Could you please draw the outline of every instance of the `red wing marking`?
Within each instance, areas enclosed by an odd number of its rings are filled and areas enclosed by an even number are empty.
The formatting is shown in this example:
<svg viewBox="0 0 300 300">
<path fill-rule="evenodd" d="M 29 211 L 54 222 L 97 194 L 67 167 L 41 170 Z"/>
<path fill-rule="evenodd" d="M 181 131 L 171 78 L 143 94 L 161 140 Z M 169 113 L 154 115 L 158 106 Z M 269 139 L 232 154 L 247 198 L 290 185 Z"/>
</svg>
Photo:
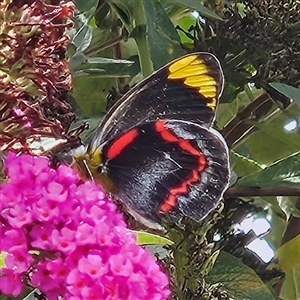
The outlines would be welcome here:
<svg viewBox="0 0 300 300">
<path fill-rule="evenodd" d="M 179 139 L 177 141 L 179 146 L 184 150 L 187 152 L 188 152 L 196 156 L 202 155 L 203 157 L 203 154 L 197 149 L 192 146 L 189 140 Z"/>
<path fill-rule="evenodd" d="M 164 213 L 164 214 L 168 212 L 174 208 L 177 202 L 177 198 L 176 200 L 177 195 L 182 194 L 186 194 L 188 191 L 188 185 L 198 181 L 199 179 L 199 174 L 197 170 L 192 170 L 192 172 L 191 177 L 187 180 L 182 182 L 180 186 L 172 188 L 169 192 L 168 196 L 163 202 L 160 206 L 159 211 L 160 213 Z"/>
<path fill-rule="evenodd" d="M 178 138 L 175 136 L 169 131 L 165 128 L 165 125 L 166 121 L 160 120 L 155 123 L 155 127 L 156 131 L 160 133 L 161 137 L 165 140 L 169 142 L 178 142 Z"/>
<path fill-rule="evenodd" d="M 176 136 L 165 127 L 166 121 L 160 120 L 155 123 L 156 131 L 160 133 L 161 137 L 168 142 L 172 142 L 177 143 L 180 148 L 193 155 L 198 157 L 198 165 L 195 169 L 191 170 L 191 174 L 189 178 L 185 180 L 178 186 L 171 188 L 168 195 L 161 204 L 159 208 L 159 212 L 165 214 L 167 213 L 175 207 L 177 203 L 176 197 L 180 194 L 186 194 L 188 191 L 189 185 L 199 181 L 200 179 L 200 173 L 204 170 L 207 165 L 207 160 L 204 154 L 198 149 L 193 146 L 190 141 Z"/>
<path fill-rule="evenodd" d="M 139 133 L 137 129 L 133 128 L 115 140 L 109 148 L 107 152 L 107 157 L 108 159 L 112 159 L 119 155 L 122 151 L 124 149 L 131 143 L 133 142 L 138 135 Z"/>
</svg>

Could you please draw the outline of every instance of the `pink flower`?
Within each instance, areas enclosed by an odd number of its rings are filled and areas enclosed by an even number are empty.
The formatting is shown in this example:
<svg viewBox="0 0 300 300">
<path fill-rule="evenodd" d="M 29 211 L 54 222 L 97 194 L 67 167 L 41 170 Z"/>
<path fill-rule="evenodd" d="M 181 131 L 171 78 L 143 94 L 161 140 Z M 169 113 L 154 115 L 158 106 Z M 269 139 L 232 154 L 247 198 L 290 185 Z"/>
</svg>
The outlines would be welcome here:
<svg viewBox="0 0 300 300">
<path fill-rule="evenodd" d="M 0 251 L 4 251 L 6 252 L 10 250 L 10 251 L 14 251 L 15 246 L 17 248 L 21 246 L 26 247 L 26 241 L 27 243 L 26 237 L 24 233 L 18 229 L 15 229 L 10 226 L 4 223 L 1 227 L 1 236 Z"/>
<path fill-rule="evenodd" d="M 46 222 L 51 220 L 60 215 L 59 207 L 55 201 L 53 201 L 41 196 L 41 198 L 32 205 L 32 213 L 34 217 L 40 221 Z"/>
<path fill-rule="evenodd" d="M 26 249 L 23 248 L 25 247 L 21 247 L 20 246 L 18 250 L 15 246 L 14 251 L 10 251 L 4 260 L 6 267 L 11 269 L 12 270 L 17 274 L 21 274 L 27 271 L 30 266 L 32 262 L 32 257 L 31 255 L 27 253 Z"/>
<path fill-rule="evenodd" d="M 97 239 L 97 230 L 92 225 L 85 223 L 83 223 L 78 226 L 76 234 L 76 238 L 78 245 L 93 245 Z M 104 229 L 106 226 L 104 223 L 103 225 Z"/>
<path fill-rule="evenodd" d="M 65 227 L 60 230 L 61 231 L 55 230 L 53 231 L 51 236 L 51 240 L 54 247 L 56 249 L 66 254 L 68 254 L 72 252 L 76 249 L 75 232 L 72 230 L 66 227 Z"/>
<path fill-rule="evenodd" d="M 120 276 L 129 277 L 130 275 L 133 271 L 133 266 L 131 261 L 128 257 L 124 256 L 121 254 L 115 254 L 117 255 L 112 255 L 109 259 L 110 268 L 112 273 L 117 276 Z"/>
<path fill-rule="evenodd" d="M 5 294 L 10 294 L 16 297 L 21 293 L 25 286 L 21 274 L 16 273 L 15 271 L 9 268 L 2 268 L 0 271 L 1 276 L 0 281 L 0 290 Z"/>
<path fill-rule="evenodd" d="M 31 247 L 37 249 L 41 250 L 45 250 L 50 249 L 51 241 L 50 243 L 50 238 L 52 233 L 55 228 L 54 224 L 49 224 L 49 222 L 46 223 L 42 225 L 41 224 L 37 224 L 33 226 L 30 232 Z"/>
<path fill-rule="evenodd" d="M 9 221 L 10 225 L 16 228 L 20 228 L 27 224 L 30 224 L 32 221 L 32 216 L 30 211 L 28 207 L 24 204 L 20 204 L 15 206 L 14 206 L 9 209 L 9 213 L 7 215 L 7 220 Z"/>
<path fill-rule="evenodd" d="M 0 219 L 3 220 L 0 235 L 1 243 L 0 250 L 6 252 L 5 263 L 5 268 L 0 269 L 0 291 L 6 294 L 19 295 L 22 291 L 26 282 L 42 291 L 49 300 L 56 299 L 60 296 L 66 300 L 101 299 L 134 299 L 144 300 L 153 299 L 162 300 L 167 299 L 170 293 L 168 287 L 169 281 L 152 256 L 144 249 L 136 244 L 135 236 L 126 227 L 123 217 L 117 210 L 116 206 L 104 193 L 99 186 L 92 182 L 82 182 L 77 174 L 70 168 L 66 166 L 61 166 L 56 170 L 49 167 L 47 159 L 42 157 L 33 157 L 25 154 L 18 156 L 9 152 L 5 164 L 9 180 L 1 185 L 0 192 L 6 199 L 12 199 L 2 203 Z M 15 285 L 9 285 L 8 281 L 14 281 Z"/>
<path fill-rule="evenodd" d="M 106 264 L 103 264 L 102 258 L 101 255 L 101 251 L 95 251 L 95 253 L 91 253 L 86 256 L 88 257 L 84 257 L 79 260 L 78 265 L 78 270 L 82 273 L 87 275 L 92 278 L 100 278 L 100 277 L 108 272 L 107 268 L 108 268 Z"/>
</svg>

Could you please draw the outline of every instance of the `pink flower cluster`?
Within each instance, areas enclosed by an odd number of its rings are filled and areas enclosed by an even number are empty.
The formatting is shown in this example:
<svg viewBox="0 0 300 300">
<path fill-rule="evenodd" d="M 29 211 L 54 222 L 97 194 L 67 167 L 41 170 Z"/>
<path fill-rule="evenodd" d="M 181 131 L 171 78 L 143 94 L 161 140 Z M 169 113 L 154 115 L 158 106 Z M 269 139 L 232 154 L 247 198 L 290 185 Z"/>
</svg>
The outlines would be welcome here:
<svg viewBox="0 0 300 300">
<path fill-rule="evenodd" d="M 109 299 L 152 300 L 167 299 L 170 293 L 168 286 L 168 279 L 148 252 L 136 244 L 135 236 L 127 228 L 122 216 L 117 210 L 115 205 L 94 182 L 81 182 L 79 176 L 70 168 L 66 166 L 61 166 L 56 170 L 49 167 L 49 162 L 47 158 L 24 155 L 17 156 L 9 152 L 5 163 L 8 181 L 2 183 L 0 190 L 1 198 L 0 206 L 1 214 L 0 251 L 5 254 L 5 267 L 0 269 L 0 291 L 5 294 L 19 295 L 27 283 L 43 292 L 49 300 L 62 296 L 64 300 L 93 300 Z"/>
</svg>

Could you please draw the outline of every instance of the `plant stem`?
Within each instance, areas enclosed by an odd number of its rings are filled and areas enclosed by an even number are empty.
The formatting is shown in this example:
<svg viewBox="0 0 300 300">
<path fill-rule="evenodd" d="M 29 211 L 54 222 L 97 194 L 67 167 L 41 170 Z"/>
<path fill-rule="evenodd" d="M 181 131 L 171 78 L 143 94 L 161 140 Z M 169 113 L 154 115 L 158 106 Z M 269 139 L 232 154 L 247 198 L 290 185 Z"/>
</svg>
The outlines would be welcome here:
<svg viewBox="0 0 300 300">
<path fill-rule="evenodd" d="M 257 130 L 254 125 L 246 121 L 253 116 L 260 116 L 256 117 L 256 121 L 261 120 L 265 116 L 269 114 L 270 112 L 274 110 L 271 97 L 266 93 L 260 95 L 242 110 L 222 129 L 222 133 L 226 140 L 229 147 L 232 148 L 236 147 L 241 141 L 248 137 L 250 132 L 253 132 L 253 130 Z"/>
<path fill-rule="evenodd" d="M 151 74 L 153 71 L 153 67 L 152 62 L 150 56 L 150 52 L 148 47 L 147 38 L 147 31 L 146 18 L 143 4 L 143 0 L 136 0 L 135 2 L 135 6 L 133 14 L 135 19 L 136 24 L 136 28 L 134 29 L 137 29 L 134 35 L 133 36 L 137 44 L 138 50 L 141 69 L 142 74 L 144 78 Z"/>
<path fill-rule="evenodd" d="M 236 197 L 241 197 L 264 196 L 299 196 L 300 194 L 300 187 L 294 187 L 278 186 L 265 188 L 253 187 L 244 187 L 240 186 L 242 187 L 235 187 L 229 188 L 226 192 L 224 196 L 225 198 Z"/>
</svg>

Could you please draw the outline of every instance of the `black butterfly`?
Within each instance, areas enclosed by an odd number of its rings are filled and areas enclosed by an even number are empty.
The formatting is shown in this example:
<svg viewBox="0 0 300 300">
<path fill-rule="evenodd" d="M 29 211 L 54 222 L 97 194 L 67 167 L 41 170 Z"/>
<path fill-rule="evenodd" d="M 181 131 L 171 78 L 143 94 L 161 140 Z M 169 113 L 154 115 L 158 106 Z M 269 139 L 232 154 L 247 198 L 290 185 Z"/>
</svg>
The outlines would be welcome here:
<svg viewBox="0 0 300 300">
<path fill-rule="evenodd" d="M 100 184 L 117 199 L 123 202 L 133 215 L 137 215 L 153 222 L 160 223 L 161 217 L 167 215 L 176 221 L 183 216 L 187 216 L 197 221 L 201 220 L 216 207 L 228 185 L 229 177 L 229 170 L 228 147 L 219 132 L 212 128 L 219 97 L 223 88 L 223 74 L 219 61 L 210 53 L 192 53 L 175 60 L 160 69 L 128 91 L 107 113 L 88 147 L 84 156 L 77 158 L 77 163 L 85 162 L 93 179 Z"/>
</svg>

